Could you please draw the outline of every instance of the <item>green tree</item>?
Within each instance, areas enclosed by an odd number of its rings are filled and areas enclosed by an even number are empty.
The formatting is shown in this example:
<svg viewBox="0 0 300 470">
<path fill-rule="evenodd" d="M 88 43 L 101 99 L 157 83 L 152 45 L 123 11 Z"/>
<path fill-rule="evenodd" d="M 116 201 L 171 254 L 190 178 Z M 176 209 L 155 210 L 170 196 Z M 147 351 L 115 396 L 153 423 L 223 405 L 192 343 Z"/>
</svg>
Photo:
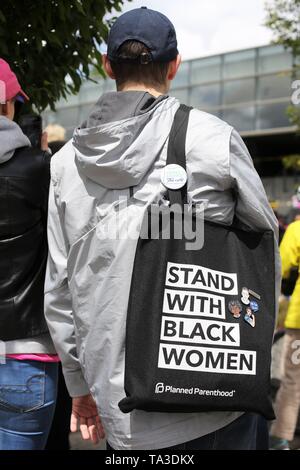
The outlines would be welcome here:
<svg viewBox="0 0 300 470">
<path fill-rule="evenodd" d="M 281 44 L 286 48 L 292 52 L 294 60 L 294 66 L 293 75 L 295 79 L 299 77 L 300 69 L 300 0 L 273 0 L 266 3 L 267 15 L 266 25 L 274 32 L 276 43 Z M 292 123 L 297 126 L 300 132 L 300 109 L 294 105 L 290 105 L 287 110 L 287 112 Z"/>
<path fill-rule="evenodd" d="M 266 6 L 267 12 L 267 18 L 266 25 L 274 32 L 277 43 L 281 44 L 290 49 L 293 53 L 294 57 L 300 56 L 300 0 L 272 0 L 271 2 L 267 2 Z"/>
<path fill-rule="evenodd" d="M 124 0 L 4 0 L 0 1 L 0 56 L 8 61 L 33 103 L 40 112 L 49 105 L 53 110 L 56 101 L 62 97 L 66 98 L 68 94 L 77 94 L 83 81 L 91 78 L 93 66 L 99 74 L 104 75 L 101 63 L 100 44 L 107 40 L 108 31 L 112 20 L 108 21 L 105 15 L 114 11 L 120 11 Z"/>
</svg>

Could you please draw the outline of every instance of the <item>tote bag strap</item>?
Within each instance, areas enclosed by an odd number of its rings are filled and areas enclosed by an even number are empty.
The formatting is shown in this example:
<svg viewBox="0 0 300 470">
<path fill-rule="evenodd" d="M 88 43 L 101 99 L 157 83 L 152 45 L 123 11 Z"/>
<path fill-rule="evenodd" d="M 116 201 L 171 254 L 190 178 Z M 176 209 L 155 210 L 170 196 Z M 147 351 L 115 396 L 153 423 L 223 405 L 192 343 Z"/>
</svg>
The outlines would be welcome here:
<svg viewBox="0 0 300 470">
<path fill-rule="evenodd" d="M 179 165 L 186 170 L 186 154 L 185 150 L 186 138 L 190 111 L 194 109 L 183 104 L 181 104 L 176 113 L 170 133 L 169 140 L 166 165 L 175 164 Z M 167 195 L 171 205 L 176 204 L 182 205 L 187 203 L 187 183 L 184 187 L 178 190 L 168 190 Z"/>
</svg>

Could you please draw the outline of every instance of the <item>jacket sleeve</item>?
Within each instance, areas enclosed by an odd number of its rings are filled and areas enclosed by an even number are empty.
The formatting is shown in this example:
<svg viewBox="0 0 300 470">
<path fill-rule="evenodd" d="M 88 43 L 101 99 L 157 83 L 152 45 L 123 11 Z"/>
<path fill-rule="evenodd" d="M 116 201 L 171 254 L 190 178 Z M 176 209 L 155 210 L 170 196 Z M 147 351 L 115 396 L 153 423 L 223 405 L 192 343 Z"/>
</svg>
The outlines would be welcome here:
<svg viewBox="0 0 300 470">
<path fill-rule="evenodd" d="M 280 246 L 280 251 L 282 263 L 282 274 L 283 278 L 289 278 L 291 268 L 299 266 L 299 236 L 296 234 L 299 230 L 299 222 L 296 222 L 289 225 L 285 233 Z"/>
<path fill-rule="evenodd" d="M 236 195 L 236 209 L 235 214 L 242 226 L 255 230 L 272 230 L 274 234 L 275 275 L 275 290 L 276 312 L 277 314 L 281 285 L 281 263 L 278 245 L 278 222 L 270 205 L 261 180 L 254 167 L 252 159 L 245 144 L 236 130 L 233 130 L 231 135 L 230 144 L 230 175 Z"/>
<path fill-rule="evenodd" d="M 45 314 L 50 333 L 58 354 L 61 360 L 66 383 L 69 393 L 72 397 L 81 396 L 88 394 L 89 390 L 82 373 L 77 354 L 72 308 L 72 303 L 67 280 L 67 263 L 68 243 L 64 235 L 63 220 L 63 216 L 55 190 L 57 185 L 57 181 L 52 170 L 51 174 L 48 211 L 48 238 L 49 250 L 45 286 Z"/>
<path fill-rule="evenodd" d="M 50 169 L 51 155 L 47 152 L 43 152 L 42 165 L 42 172 L 40 180 L 42 197 L 41 198 L 41 209 L 44 216 L 45 220 L 47 219 L 48 205 L 49 190 L 50 176 Z"/>
</svg>

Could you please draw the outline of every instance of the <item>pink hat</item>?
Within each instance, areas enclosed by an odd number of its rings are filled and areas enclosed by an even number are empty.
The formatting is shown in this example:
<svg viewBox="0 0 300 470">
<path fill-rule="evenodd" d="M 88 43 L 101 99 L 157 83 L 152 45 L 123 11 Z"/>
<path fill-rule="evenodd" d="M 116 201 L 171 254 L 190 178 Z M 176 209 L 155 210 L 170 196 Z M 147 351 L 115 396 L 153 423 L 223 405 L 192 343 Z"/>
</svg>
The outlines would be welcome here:
<svg viewBox="0 0 300 470">
<path fill-rule="evenodd" d="M 0 103 L 4 103 L 7 101 L 19 96 L 24 98 L 25 100 L 29 100 L 29 98 L 21 88 L 16 76 L 12 71 L 8 63 L 4 60 L 0 58 Z"/>
</svg>

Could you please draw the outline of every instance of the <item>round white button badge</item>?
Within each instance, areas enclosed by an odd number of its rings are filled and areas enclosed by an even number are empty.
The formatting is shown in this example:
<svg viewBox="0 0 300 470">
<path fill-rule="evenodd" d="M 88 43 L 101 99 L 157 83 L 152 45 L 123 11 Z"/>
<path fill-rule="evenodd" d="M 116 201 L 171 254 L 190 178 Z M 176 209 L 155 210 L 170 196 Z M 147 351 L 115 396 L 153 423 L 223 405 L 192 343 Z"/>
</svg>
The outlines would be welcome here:
<svg viewBox="0 0 300 470">
<path fill-rule="evenodd" d="M 187 174 L 184 168 L 179 165 L 175 164 L 169 164 L 171 165 L 166 165 L 163 171 L 162 172 L 161 181 L 164 186 L 168 189 L 175 190 L 180 189 L 185 186 L 185 185 L 187 181 Z"/>
</svg>

